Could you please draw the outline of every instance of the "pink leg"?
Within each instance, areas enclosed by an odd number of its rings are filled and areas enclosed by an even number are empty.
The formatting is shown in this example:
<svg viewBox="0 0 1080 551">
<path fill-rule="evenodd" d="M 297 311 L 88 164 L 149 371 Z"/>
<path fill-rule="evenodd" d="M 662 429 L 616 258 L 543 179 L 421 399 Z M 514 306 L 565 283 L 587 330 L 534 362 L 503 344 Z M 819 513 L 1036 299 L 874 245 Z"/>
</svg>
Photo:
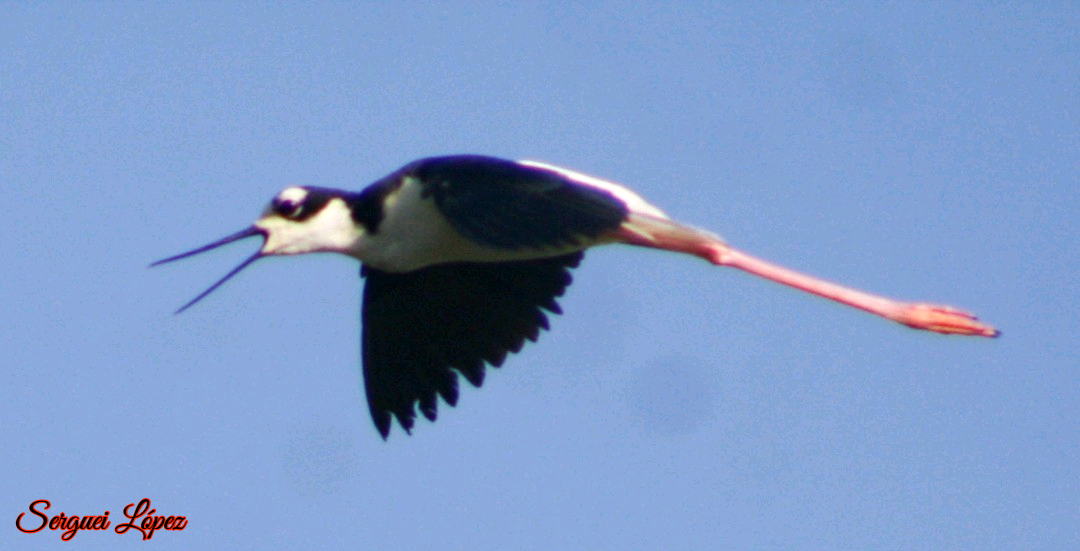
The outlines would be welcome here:
<svg viewBox="0 0 1080 551">
<path fill-rule="evenodd" d="M 913 328 L 948 334 L 996 337 L 1001 333 L 991 326 L 978 322 L 974 315 L 952 307 L 932 304 L 902 302 L 835 284 L 770 263 L 737 250 L 710 233 L 682 225 L 670 220 L 646 215 L 631 214 L 628 220 L 614 235 L 618 241 L 634 245 L 668 250 L 696 255 L 716 265 L 733 267 L 758 276 L 878 315 Z"/>
</svg>

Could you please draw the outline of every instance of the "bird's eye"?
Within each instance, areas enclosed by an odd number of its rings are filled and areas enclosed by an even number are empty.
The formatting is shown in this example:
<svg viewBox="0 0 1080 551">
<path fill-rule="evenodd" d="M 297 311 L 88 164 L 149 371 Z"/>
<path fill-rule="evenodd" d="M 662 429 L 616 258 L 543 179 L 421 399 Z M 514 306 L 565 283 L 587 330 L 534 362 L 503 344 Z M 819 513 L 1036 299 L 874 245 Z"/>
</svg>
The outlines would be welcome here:
<svg viewBox="0 0 1080 551">
<path fill-rule="evenodd" d="M 292 199 L 282 198 L 279 197 L 274 200 L 272 204 L 273 211 L 277 214 L 285 218 L 294 219 L 298 217 L 302 210 L 302 204 L 299 202 Z"/>
</svg>

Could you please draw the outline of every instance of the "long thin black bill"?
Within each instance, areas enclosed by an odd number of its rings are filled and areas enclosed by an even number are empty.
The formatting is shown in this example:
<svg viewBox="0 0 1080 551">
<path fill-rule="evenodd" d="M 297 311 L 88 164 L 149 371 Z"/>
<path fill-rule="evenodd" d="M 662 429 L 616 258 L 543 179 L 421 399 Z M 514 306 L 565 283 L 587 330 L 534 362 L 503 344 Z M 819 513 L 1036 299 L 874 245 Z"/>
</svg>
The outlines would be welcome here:
<svg viewBox="0 0 1080 551">
<path fill-rule="evenodd" d="M 179 314 L 202 299 L 250 264 L 262 256 L 261 252 L 257 252 L 247 259 L 206 290 L 184 305 L 174 312 L 174 314 Z"/>
<path fill-rule="evenodd" d="M 263 235 L 262 231 L 253 226 L 195 250 L 154 262 L 151 267 L 181 259 L 214 249 L 238 240 L 257 235 Z M 206 290 L 178 309 L 174 314 L 179 314 L 205 297 L 250 264 L 262 256 L 261 250 L 257 252 L 243 262 Z"/>
<path fill-rule="evenodd" d="M 257 235 L 261 235 L 264 233 L 253 225 L 240 231 L 219 240 L 193 250 L 160 260 L 153 262 L 150 267 L 156 266 L 185 258 L 220 247 L 227 244 L 243 239 Z"/>
</svg>

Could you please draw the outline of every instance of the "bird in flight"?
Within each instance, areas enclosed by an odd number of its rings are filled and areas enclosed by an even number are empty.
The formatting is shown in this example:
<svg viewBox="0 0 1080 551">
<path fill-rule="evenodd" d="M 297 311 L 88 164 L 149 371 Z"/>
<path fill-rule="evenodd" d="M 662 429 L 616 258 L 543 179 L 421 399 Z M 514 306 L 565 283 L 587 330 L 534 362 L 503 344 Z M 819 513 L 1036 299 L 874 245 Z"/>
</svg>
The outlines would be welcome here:
<svg viewBox="0 0 1080 551">
<path fill-rule="evenodd" d="M 410 163 L 359 192 L 304 186 L 288 187 L 279 193 L 252 226 L 203 247 L 155 262 L 155 266 L 195 255 L 247 237 L 262 236 L 262 248 L 176 312 L 186 310 L 254 261 L 265 256 L 328 252 L 345 254 L 361 261 L 360 275 L 364 280 L 361 341 L 364 384 L 370 412 L 380 436 L 387 439 L 393 417 L 410 434 L 418 409 L 430 422 L 436 420 L 438 396 L 453 407 L 459 397 L 457 373 L 478 388 L 483 382 L 486 364 L 496 367 L 549 327 L 547 313 L 561 314 L 557 300 L 572 281 L 569 270 L 579 264 L 587 247 L 620 243 L 695 255 L 715 265 L 733 267 L 918 329 L 947 334 L 995 337 L 1000 333 L 963 310 L 936 304 L 902 302 L 841 286 L 758 259 L 736 249 L 712 233 L 676 222 L 632 191 L 617 184 L 560 167 L 533 161 L 514 161 L 475 155 L 430 157 Z"/>
</svg>

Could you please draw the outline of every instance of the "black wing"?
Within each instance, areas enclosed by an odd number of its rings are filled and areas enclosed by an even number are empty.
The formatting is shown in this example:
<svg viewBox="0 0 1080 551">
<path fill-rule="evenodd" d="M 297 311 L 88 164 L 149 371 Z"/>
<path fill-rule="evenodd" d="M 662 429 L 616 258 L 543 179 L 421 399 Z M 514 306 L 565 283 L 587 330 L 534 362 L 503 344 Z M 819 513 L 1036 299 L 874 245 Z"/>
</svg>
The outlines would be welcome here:
<svg viewBox="0 0 1080 551">
<path fill-rule="evenodd" d="M 458 398 L 457 371 L 476 387 L 481 387 L 486 363 L 496 367 L 502 364 L 508 352 L 519 352 L 527 339 L 535 342 L 541 329 L 548 329 L 548 320 L 543 310 L 558 314 L 562 312 L 555 300 L 572 281 L 569 269 L 577 266 L 583 256 L 581 252 L 561 256 L 532 260 L 497 263 L 465 263 L 438 265 L 407 273 L 389 273 L 366 267 L 362 268 L 361 275 L 366 278 L 362 310 L 362 356 L 366 395 L 373 420 L 384 440 L 389 434 L 392 414 L 408 433 L 415 421 L 415 403 L 427 419 L 435 421 L 437 413 L 437 395 L 454 407 Z"/>
<path fill-rule="evenodd" d="M 571 180 L 556 172 L 503 159 L 472 155 L 460 155 L 422 159 L 404 167 L 400 173 L 406 177 L 414 177 L 424 188 L 425 195 L 433 196 L 435 203 L 454 229 L 472 241 L 497 248 L 512 249 L 589 245 L 588 241 L 617 228 L 627 218 L 627 205 L 607 191 Z"/>
</svg>

